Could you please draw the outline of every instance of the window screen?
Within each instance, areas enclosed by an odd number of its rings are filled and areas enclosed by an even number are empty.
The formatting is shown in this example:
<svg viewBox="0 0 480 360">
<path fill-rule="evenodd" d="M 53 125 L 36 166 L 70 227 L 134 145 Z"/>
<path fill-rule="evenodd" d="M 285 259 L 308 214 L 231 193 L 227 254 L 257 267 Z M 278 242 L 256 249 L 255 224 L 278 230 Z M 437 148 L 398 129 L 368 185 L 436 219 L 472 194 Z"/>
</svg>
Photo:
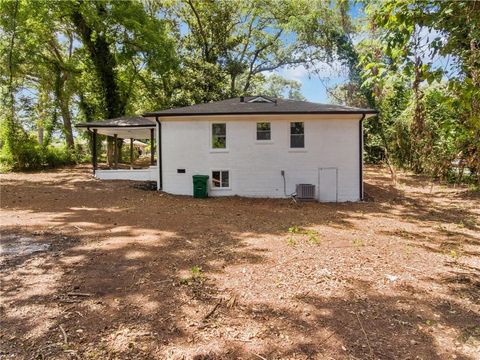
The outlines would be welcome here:
<svg viewBox="0 0 480 360">
<path fill-rule="evenodd" d="M 212 124 L 212 148 L 215 149 L 225 149 L 226 147 L 226 124 L 224 123 L 216 123 Z"/>
<path fill-rule="evenodd" d="M 212 186 L 215 188 L 228 188 L 229 186 L 229 171 L 221 170 L 217 171 L 212 171 Z"/>
<path fill-rule="evenodd" d="M 268 122 L 260 122 L 258 123 L 257 124 L 257 132 L 256 139 L 261 141 L 262 140 L 271 140 L 271 124 Z"/>
<path fill-rule="evenodd" d="M 290 147 L 293 148 L 304 148 L 305 144 L 304 135 L 304 123 L 302 122 L 292 122 L 290 125 Z"/>
</svg>

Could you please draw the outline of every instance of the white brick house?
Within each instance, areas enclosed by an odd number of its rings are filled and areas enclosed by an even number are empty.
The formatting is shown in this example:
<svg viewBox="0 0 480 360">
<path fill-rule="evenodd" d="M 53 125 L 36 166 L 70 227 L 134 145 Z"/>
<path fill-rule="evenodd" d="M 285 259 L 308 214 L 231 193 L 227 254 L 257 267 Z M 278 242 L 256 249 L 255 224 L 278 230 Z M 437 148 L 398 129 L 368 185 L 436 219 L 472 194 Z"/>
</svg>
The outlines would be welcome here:
<svg viewBox="0 0 480 360">
<path fill-rule="evenodd" d="M 243 97 L 144 114 L 143 122 L 148 119 L 155 128 L 157 166 L 149 167 L 147 178 L 156 180 L 158 188 L 170 194 L 193 195 L 192 175 L 209 175 L 209 196 L 229 196 L 266 197 L 283 198 L 295 193 L 297 184 L 311 184 L 315 186 L 315 199 L 328 202 L 357 201 L 363 199 L 362 160 L 362 120 L 375 114 L 374 110 L 280 99 L 259 96 L 255 97 Z M 102 123 L 88 123 L 79 125 L 108 135 L 113 133 L 94 125 Z M 113 178 L 102 174 L 101 178 Z M 135 129 L 132 125 L 132 136 Z"/>
</svg>

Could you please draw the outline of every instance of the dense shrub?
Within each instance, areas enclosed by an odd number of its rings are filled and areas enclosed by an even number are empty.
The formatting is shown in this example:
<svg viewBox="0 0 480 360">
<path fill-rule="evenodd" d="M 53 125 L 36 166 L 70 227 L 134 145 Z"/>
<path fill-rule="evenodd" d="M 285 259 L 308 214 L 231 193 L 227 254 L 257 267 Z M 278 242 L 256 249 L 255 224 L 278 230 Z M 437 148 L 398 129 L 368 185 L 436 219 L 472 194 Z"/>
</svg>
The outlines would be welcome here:
<svg viewBox="0 0 480 360">
<path fill-rule="evenodd" d="M 43 154 L 44 158 L 43 160 L 44 166 L 55 167 L 67 165 L 76 163 L 76 157 L 74 151 L 69 151 L 65 146 L 57 147 L 53 146 L 49 146 L 43 149 Z"/>
<path fill-rule="evenodd" d="M 77 159 L 74 151 L 70 151 L 64 146 L 41 146 L 32 136 L 26 136 L 22 141 L 17 141 L 12 151 L 7 146 L 3 146 L 0 150 L 0 169 L 4 172 L 14 170 L 35 170 L 50 167 L 50 168 L 77 163 Z"/>
</svg>

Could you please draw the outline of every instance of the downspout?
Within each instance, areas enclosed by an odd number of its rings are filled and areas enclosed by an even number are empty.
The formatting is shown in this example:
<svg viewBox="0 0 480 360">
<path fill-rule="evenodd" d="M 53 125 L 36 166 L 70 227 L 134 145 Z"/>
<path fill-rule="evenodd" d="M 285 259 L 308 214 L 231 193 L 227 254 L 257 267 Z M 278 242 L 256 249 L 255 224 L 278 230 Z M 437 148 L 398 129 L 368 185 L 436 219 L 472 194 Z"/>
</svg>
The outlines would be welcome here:
<svg viewBox="0 0 480 360">
<path fill-rule="evenodd" d="M 366 116 L 365 112 L 360 119 L 359 122 L 359 195 L 360 201 L 364 201 L 364 195 L 363 176 L 363 120 L 364 120 Z"/>
<path fill-rule="evenodd" d="M 162 170 L 162 151 L 161 146 L 162 148 L 161 129 L 161 123 L 158 118 L 158 116 L 155 117 L 155 118 L 157 125 L 157 164 L 159 172 L 158 175 L 157 190 L 161 190 L 163 189 Z"/>
<path fill-rule="evenodd" d="M 92 150 L 91 148 L 92 164 L 93 176 L 97 175 L 96 174 L 97 166 L 97 129 L 93 129 L 93 131 L 88 127 L 87 126 L 87 131 L 91 133 L 91 140 Z"/>
</svg>

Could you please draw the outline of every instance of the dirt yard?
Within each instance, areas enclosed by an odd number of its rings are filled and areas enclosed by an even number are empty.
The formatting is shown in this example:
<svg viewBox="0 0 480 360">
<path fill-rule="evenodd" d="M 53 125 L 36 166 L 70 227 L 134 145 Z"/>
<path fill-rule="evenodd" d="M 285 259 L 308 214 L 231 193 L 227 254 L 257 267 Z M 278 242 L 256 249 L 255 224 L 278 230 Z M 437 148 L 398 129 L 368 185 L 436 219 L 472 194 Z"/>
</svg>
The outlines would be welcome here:
<svg viewBox="0 0 480 360">
<path fill-rule="evenodd" d="M 94 181 L 87 166 L 48 172 L 1 175 L 1 251 L 0 359 L 418 359 L 480 359 L 480 196 L 463 188 L 444 187 L 412 176 L 402 175 L 396 187 L 392 185 L 386 172 L 379 168 L 368 168 L 365 177 L 369 202 L 340 204 L 294 203 L 290 201 L 240 198 L 206 199 L 172 196 L 142 189 L 128 181 Z"/>
</svg>

